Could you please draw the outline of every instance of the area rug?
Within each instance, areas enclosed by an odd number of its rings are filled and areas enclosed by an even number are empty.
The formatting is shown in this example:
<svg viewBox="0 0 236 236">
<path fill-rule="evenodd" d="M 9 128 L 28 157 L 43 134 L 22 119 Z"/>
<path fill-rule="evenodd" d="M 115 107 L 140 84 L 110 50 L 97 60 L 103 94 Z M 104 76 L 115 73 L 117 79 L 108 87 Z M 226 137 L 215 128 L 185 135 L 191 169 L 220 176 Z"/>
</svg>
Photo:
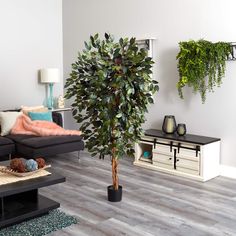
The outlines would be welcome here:
<svg viewBox="0 0 236 236">
<path fill-rule="evenodd" d="M 43 236 L 53 232 L 56 231 L 60 230 L 69 226 L 73 224 L 77 224 L 78 220 L 73 216 L 68 215 L 61 211 L 57 209 L 49 212 L 49 214 L 36 218 L 23 222 L 19 224 L 8 227 L 1 230 L 0 231 L 0 236 Z"/>
</svg>

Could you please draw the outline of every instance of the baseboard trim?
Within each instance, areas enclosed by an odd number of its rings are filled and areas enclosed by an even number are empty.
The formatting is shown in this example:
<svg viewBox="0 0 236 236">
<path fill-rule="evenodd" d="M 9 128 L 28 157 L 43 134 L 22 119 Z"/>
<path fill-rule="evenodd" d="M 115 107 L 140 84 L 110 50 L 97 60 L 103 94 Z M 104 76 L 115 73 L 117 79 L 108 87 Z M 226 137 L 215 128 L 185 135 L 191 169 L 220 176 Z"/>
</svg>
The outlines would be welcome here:
<svg viewBox="0 0 236 236">
<path fill-rule="evenodd" d="M 236 167 L 233 167 L 224 165 L 220 165 L 220 175 L 222 176 L 231 178 L 236 179 Z"/>
</svg>

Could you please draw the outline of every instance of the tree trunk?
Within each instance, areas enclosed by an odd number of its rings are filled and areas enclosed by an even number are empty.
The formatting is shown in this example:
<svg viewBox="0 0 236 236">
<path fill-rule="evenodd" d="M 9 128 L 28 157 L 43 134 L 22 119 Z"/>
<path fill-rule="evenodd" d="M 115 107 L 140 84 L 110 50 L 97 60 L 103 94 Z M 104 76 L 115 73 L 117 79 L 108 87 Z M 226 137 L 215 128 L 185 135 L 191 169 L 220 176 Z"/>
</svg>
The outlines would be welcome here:
<svg viewBox="0 0 236 236">
<path fill-rule="evenodd" d="M 113 186 L 115 190 L 118 190 L 119 185 L 118 172 L 118 161 L 113 155 L 112 160 L 112 174 Z"/>
</svg>

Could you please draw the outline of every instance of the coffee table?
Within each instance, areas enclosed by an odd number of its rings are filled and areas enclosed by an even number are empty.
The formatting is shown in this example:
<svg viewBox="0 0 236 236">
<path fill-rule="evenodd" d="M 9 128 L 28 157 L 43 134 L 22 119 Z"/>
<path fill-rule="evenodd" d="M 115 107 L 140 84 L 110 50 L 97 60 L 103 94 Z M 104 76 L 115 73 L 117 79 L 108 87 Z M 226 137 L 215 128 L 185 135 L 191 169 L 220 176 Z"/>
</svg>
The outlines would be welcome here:
<svg viewBox="0 0 236 236">
<path fill-rule="evenodd" d="M 38 189 L 44 187 L 60 183 L 65 182 L 65 177 L 62 176 L 55 173 L 51 167 L 48 171 L 53 174 L 46 176 L 32 179 L 24 181 L 20 181 L 15 183 L 3 185 L 0 186 L 0 228 L 1 228 L 21 222 L 25 220 L 46 214 L 51 210 L 55 209 L 60 207 L 60 203 L 50 199 L 38 194 Z M 6 165 L 8 162 L 1 162 L 0 165 Z"/>
</svg>

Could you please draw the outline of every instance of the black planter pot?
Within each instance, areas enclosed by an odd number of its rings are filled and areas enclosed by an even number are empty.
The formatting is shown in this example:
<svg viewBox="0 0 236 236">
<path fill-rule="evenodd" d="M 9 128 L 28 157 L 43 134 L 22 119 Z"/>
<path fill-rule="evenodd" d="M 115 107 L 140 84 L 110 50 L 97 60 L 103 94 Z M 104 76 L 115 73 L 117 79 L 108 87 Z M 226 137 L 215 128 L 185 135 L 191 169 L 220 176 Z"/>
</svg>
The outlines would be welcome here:
<svg viewBox="0 0 236 236">
<path fill-rule="evenodd" d="M 114 190 L 113 185 L 111 185 L 107 187 L 108 199 L 108 201 L 113 202 L 118 202 L 122 200 L 122 186 L 119 185 L 119 186 L 118 190 Z"/>
</svg>

